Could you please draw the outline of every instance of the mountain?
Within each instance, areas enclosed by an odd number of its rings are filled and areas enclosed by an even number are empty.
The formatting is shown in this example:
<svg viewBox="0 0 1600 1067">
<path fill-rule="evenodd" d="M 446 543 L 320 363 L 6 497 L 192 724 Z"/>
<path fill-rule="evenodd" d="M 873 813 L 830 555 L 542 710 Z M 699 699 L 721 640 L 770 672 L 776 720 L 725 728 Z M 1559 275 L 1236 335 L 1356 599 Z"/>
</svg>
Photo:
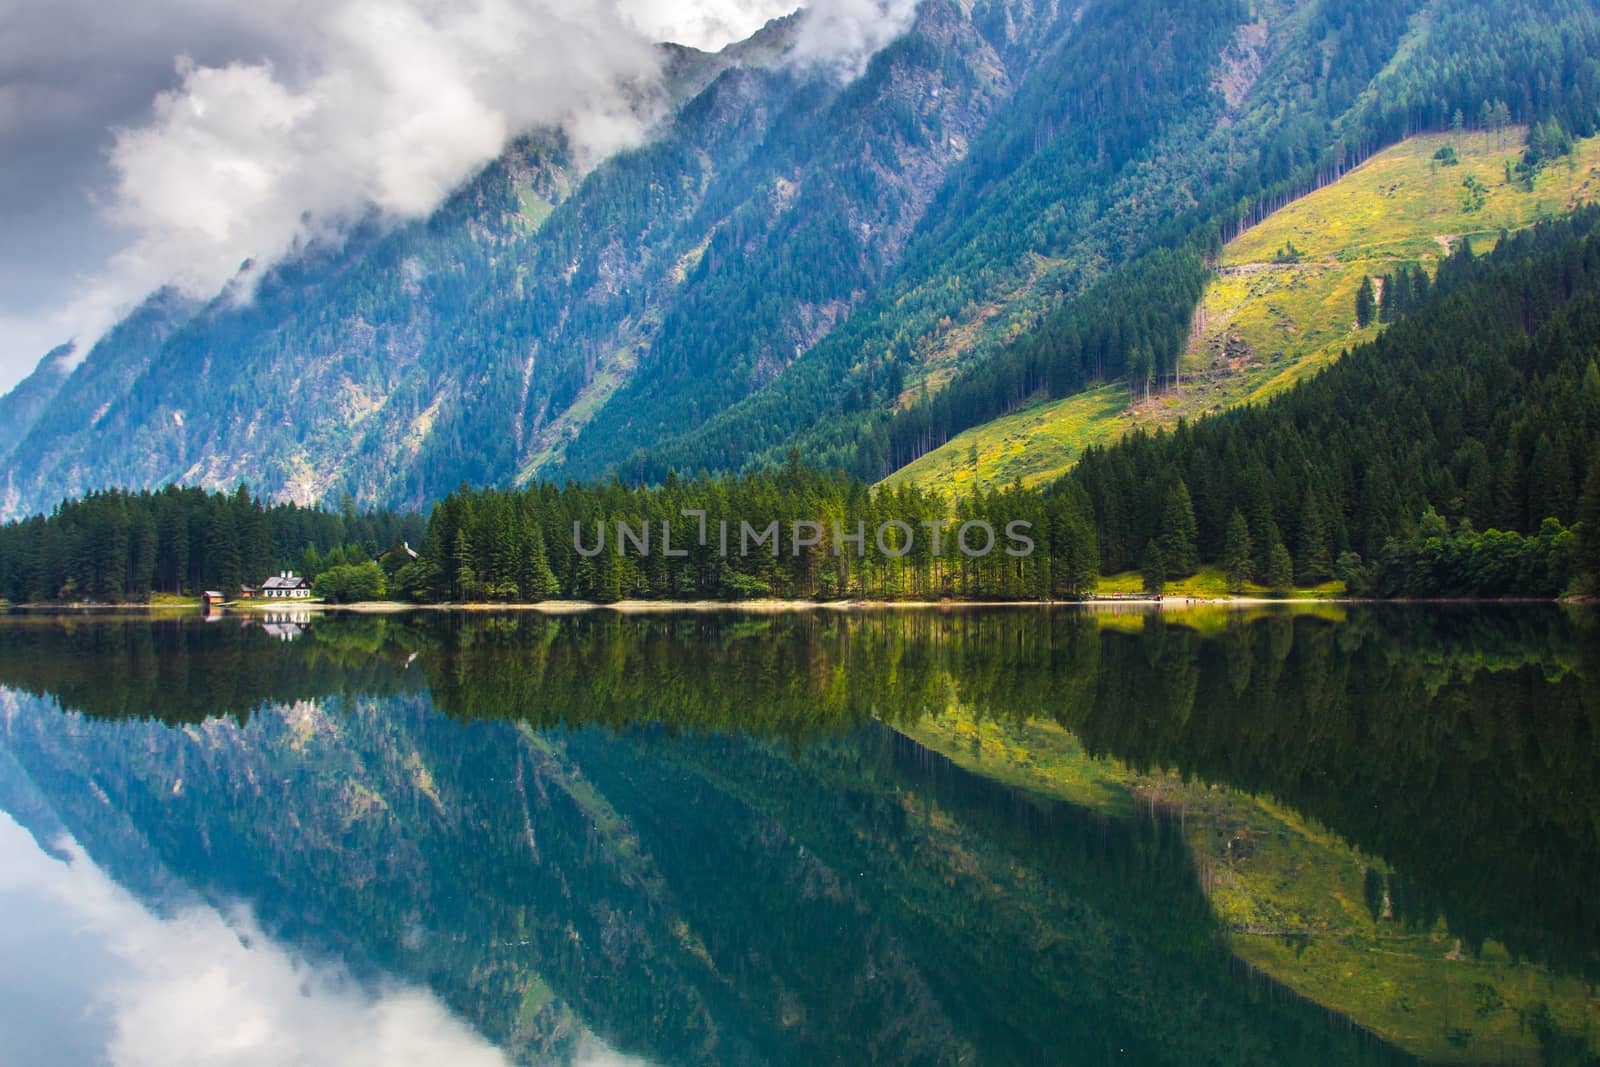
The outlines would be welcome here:
<svg viewBox="0 0 1600 1067">
<path fill-rule="evenodd" d="M 134 458 L 109 448 L 111 427 L 103 421 L 111 408 L 145 378 L 164 345 L 197 310 L 197 302 L 166 288 L 155 293 L 96 344 L 80 364 L 55 387 L 27 423 L 14 445 L 3 452 L 3 483 L 0 487 L 0 508 L 9 513 L 48 506 L 37 498 L 38 486 L 49 485 L 68 495 L 131 475 Z M 44 364 L 1 402 L 14 410 L 19 395 L 46 369 Z"/>
<path fill-rule="evenodd" d="M 1097 0 L 1074 7 L 1026 0 L 923 0 L 910 27 L 851 81 L 796 56 L 797 14 L 716 55 L 675 47 L 663 50 L 669 110 L 645 145 L 589 166 L 557 130 L 528 133 L 423 222 L 368 219 L 338 241 L 315 242 L 270 269 L 251 268 L 205 306 L 141 310 L 92 349 L 5 460 L 5 514 L 26 513 L 96 486 L 243 482 L 276 499 L 420 505 L 460 484 L 738 470 L 779 459 L 791 449 L 876 480 L 956 435 L 1043 396 L 1058 398 L 1124 375 L 1135 357 L 1169 380 L 1220 242 L 1412 132 L 1483 121 L 1553 122 L 1574 135 L 1595 130 L 1600 18 L 1589 4 L 1490 0 L 1408 0 L 1374 10 L 1350 0 Z M 1065 353 L 1040 373 L 1036 350 Z"/>
<path fill-rule="evenodd" d="M 76 346 L 71 342 L 55 347 L 44 356 L 28 376 L 0 399 L 0 458 L 8 455 L 28 432 L 65 383 L 72 371 Z"/>
</svg>

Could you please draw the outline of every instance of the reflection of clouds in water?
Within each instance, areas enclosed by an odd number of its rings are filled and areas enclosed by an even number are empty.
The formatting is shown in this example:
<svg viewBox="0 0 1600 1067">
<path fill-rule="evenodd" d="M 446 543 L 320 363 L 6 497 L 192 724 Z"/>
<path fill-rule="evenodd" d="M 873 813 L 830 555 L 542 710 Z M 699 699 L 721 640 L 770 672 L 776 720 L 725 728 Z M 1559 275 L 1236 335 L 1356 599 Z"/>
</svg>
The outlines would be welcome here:
<svg viewBox="0 0 1600 1067">
<path fill-rule="evenodd" d="M 573 1067 L 649 1067 L 650 1060 L 623 1054 L 611 1049 L 597 1039 L 589 1038 L 580 1048 L 573 1062 Z"/>
<path fill-rule="evenodd" d="M 226 915 L 204 904 L 185 905 L 167 919 L 153 914 L 103 873 L 72 840 L 61 842 L 69 863 L 51 859 L 11 819 L 0 812 L 0 896 L 34 898 L 103 949 L 117 966 L 81 974 L 83 1006 L 94 1005 L 108 1026 L 104 1059 L 115 1067 L 206 1065 L 433 1065 L 506 1066 L 510 1060 L 424 989 L 397 985 L 367 988 L 335 966 L 309 964 L 264 936 L 247 910 Z M 643 1062 L 619 1055 L 595 1040 L 579 1054 L 578 1062 L 595 1067 L 620 1067 Z M 0 988 L 27 980 L 18 968 L 0 976 Z"/>
</svg>

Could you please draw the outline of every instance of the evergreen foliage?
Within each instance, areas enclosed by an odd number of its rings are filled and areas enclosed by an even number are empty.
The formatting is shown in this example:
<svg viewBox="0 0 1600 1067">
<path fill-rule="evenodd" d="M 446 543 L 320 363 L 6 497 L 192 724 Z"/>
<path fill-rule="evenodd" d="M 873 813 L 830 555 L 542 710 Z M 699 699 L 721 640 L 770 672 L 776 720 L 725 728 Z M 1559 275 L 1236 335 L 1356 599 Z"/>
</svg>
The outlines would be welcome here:
<svg viewBox="0 0 1600 1067">
<path fill-rule="evenodd" d="M 0 596 L 11 601 L 143 601 L 155 594 L 193 595 L 210 588 L 233 597 L 243 584 L 255 585 L 271 574 L 291 569 L 315 581 L 324 571 L 371 564 L 380 547 L 405 538 L 421 540 L 423 517 L 384 511 L 359 513 L 351 507 L 338 513 L 289 505 L 266 505 L 243 487 L 230 494 L 172 487 L 156 492 L 101 491 L 61 505 L 48 516 L 41 515 L 0 527 Z"/>
<path fill-rule="evenodd" d="M 1244 518 L 1263 582 L 1286 588 L 1280 547 L 1302 583 L 1325 580 L 1346 552 L 1378 566 L 1376 592 L 1394 595 L 1560 594 L 1569 584 L 1575 540 L 1566 530 L 1580 519 L 1580 499 L 1600 437 L 1600 239 L 1594 233 L 1600 213 L 1590 210 L 1503 240 L 1491 255 L 1479 258 L 1465 244 L 1441 264 L 1437 282 L 1424 287 L 1405 269 L 1385 291 L 1411 294 L 1385 303 L 1404 317 L 1375 341 L 1361 346 L 1321 376 L 1270 402 L 1155 434 L 1137 433 L 1114 447 L 1090 450 L 1070 476 L 1093 501 L 1104 570 L 1113 572 L 1139 566 L 1144 543 L 1163 534 L 1163 510 L 1138 502 L 1164 499 L 1163 488 L 1180 479 L 1192 494 L 1201 562 L 1238 562 L 1227 531 L 1236 512 Z M 1460 556 L 1480 551 L 1522 560 L 1459 569 Z M 1421 518 L 1429 508 L 1449 518 L 1450 529 L 1435 529 Z M 1412 565 L 1420 569 L 1414 581 L 1397 576 Z M 1362 565 L 1346 559 L 1346 570 L 1359 575 Z"/>
<path fill-rule="evenodd" d="M 1251 540 L 1247 523 L 1242 513 L 1235 509 L 1229 521 L 1223 544 L 1221 562 L 1229 591 L 1236 594 L 1244 591 L 1246 584 L 1254 579 L 1254 569 Z"/>
<path fill-rule="evenodd" d="M 1386 5 L 1324 0 L 1288 9 L 1223 0 L 1113 0 L 1079 9 L 997 0 L 973 6 L 929 0 L 909 30 L 846 86 L 814 70 L 701 56 L 673 76 L 683 97 L 647 143 L 587 171 L 559 134 L 525 136 L 425 221 L 390 228 L 368 219 L 342 242 L 315 242 L 254 279 L 252 302 L 225 294 L 203 308 L 161 293 L 96 347 L 59 391 L 37 390 L 26 434 L 9 452 L 11 515 L 104 485 L 159 486 L 198 469 L 268 494 L 303 493 L 308 466 L 321 493 L 422 507 L 459 484 L 510 484 L 534 476 L 662 482 L 669 471 L 735 472 L 777 465 L 795 445 L 820 466 L 876 480 L 955 434 L 1028 402 L 1123 378 L 1142 397 L 1168 388 L 1210 257 L 1221 241 L 1413 132 L 1446 129 L 1503 140 L 1516 123 L 1533 128 L 1523 171 L 1557 164 L 1570 140 L 1594 132 L 1600 97 L 1600 15 L 1584 0 L 1408 0 Z"/>
<path fill-rule="evenodd" d="M 1477 258 L 1466 242 L 1441 265 L 1436 283 L 1409 267 L 1395 273 L 1384 302 L 1400 320 L 1320 376 L 1271 402 L 1088 452 L 1071 475 L 1044 491 L 1010 487 L 954 501 L 907 486 L 876 489 L 844 473 L 824 474 L 791 459 L 779 469 L 724 479 L 667 477 L 660 486 L 537 484 L 524 490 L 457 490 L 434 507 L 421 538 L 414 517 L 262 506 L 243 489 L 228 496 L 173 489 L 156 494 L 102 493 L 0 530 L 0 588 L 10 600 L 139 599 L 156 592 L 238 587 L 293 560 L 330 598 L 349 599 L 381 588 L 403 599 L 439 601 L 658 598 L 1069 598 L 1091 593 L 1097 574 L 1139 569 L 1152 589 L 1217 562 L 1237 590 L 1253 575 L 1279 592 L 1340 577 L 1359 591 L 1388 596 L 1554 596 L 1595 576 L 1591 517 L 1600 506 L 1592 464 L 1600 442 L 1600 209 L 1503 239 L 1491 255 Z M 385 570 L 370 561 L 403 534 L 421 544 L 420 558 Z M 965 526 L 982 523 L 1001 541 L 995 548 L 962 540 Z M 742 523 L 781 534 L 771 543 L 745 544 Z M 1008 535 L 1021 522 L 1028 550 Z"/>
<path fill-rule="evenodd" d="M 1364 329 L 1371 325 L 1376 315 L 1376 299 L 1371 277 L 1366 275 L 1363 279 L 1356 298 L 1356 309 L 1357 323 L 1360 328 Z"/>
</svg>

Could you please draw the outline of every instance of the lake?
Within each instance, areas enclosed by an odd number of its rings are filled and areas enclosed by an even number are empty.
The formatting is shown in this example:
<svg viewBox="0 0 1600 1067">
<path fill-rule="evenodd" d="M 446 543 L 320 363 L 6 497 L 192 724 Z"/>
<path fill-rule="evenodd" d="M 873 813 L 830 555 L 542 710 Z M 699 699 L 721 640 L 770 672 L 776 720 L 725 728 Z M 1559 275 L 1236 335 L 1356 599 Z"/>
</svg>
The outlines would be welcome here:
<svg viewBox="0 0 1600 1067">
<path fill-rule="evenodd" d="M 0 620 L 0 1059 L 19 1064 L 1089 1064 L 1596 1063 L 1600 1042 L 1600 623 L 1566 607 L 1326 607 L 1145 613 L 1041 608 L 790 613 L 284 615 L 276 617 L 11 616 Z"/>
</svg>

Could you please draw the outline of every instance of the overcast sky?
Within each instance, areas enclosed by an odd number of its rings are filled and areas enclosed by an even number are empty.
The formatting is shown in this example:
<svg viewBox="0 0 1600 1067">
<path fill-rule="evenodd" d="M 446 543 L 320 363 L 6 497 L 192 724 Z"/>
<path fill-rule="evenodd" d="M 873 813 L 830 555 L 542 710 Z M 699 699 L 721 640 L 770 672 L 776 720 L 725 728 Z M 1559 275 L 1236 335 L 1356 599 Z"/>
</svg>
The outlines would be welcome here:
<svg viewBox="0 0 1600 1067">
<path fill-rule="evenodd" d="M 0 391 L 11 388 L 51 346 L 74 337 L 92 340 L 147 293 L 168 282 L 211 296 L 247 256 L 269 262 L 298 237 L 375 204 L 396 216 L 421 216 L 523 128 L 561 122 L 594 158 L 643 136 L 625 87 L 648 85 L 657 73 L 652 41 L 671 40 L 715 49 L 795 7 L 794 0 L 248 0 L 0 0 L 0 368 Z M 849 70 L 905 26 L 915 0 L 817 0 L 801 51 Z"/>
</svg>

